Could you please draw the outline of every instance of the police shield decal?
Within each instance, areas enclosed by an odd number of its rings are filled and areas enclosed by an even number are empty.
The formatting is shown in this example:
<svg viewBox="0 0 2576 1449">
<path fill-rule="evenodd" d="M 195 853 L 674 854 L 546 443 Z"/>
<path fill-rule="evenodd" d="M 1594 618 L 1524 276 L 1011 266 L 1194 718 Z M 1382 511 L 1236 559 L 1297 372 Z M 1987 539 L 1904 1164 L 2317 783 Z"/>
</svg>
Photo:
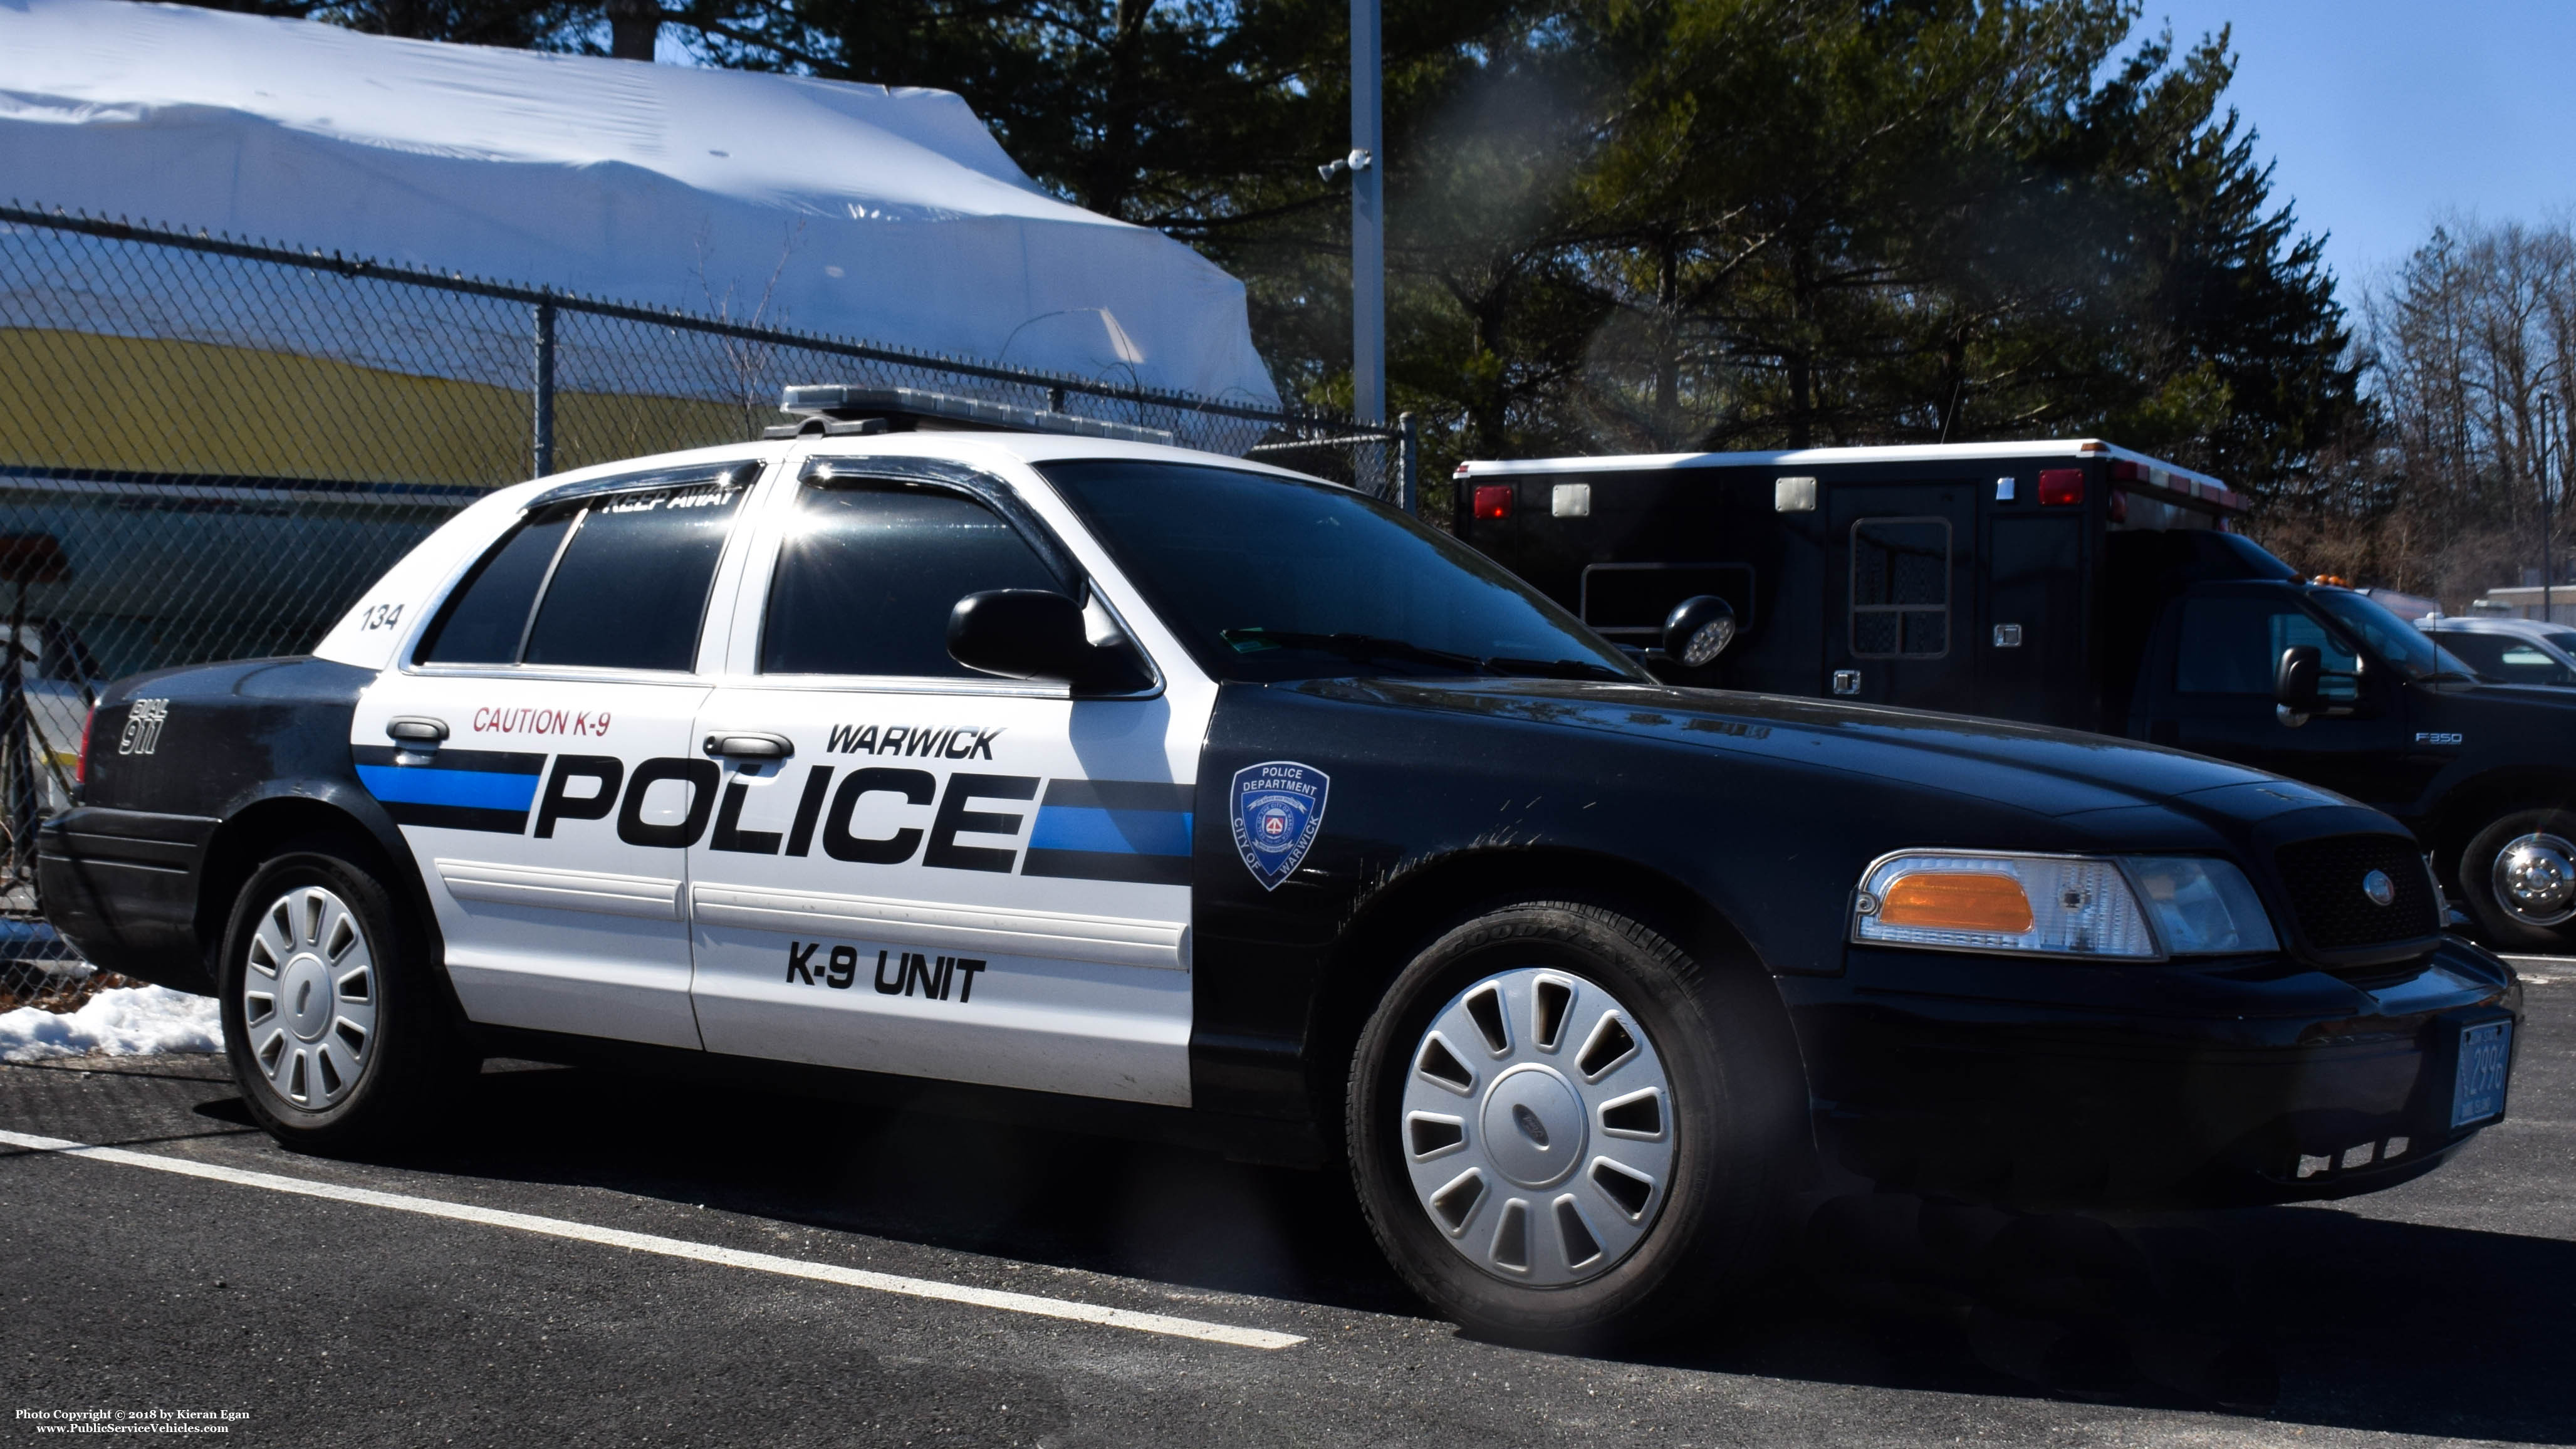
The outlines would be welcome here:
<svg viewBox="0 0 2576 1449">
<path fill-rule="evenodd" d="M 1230 813 L 1237 850 L 1264 890 L 1273 890 L 1299 867 L 1320 831 L 1330 779 L 1319 769 L 1293 762 L 1275 761 L 1248 766 L 1235 774 L 1230 795 Z"/>
</svg>

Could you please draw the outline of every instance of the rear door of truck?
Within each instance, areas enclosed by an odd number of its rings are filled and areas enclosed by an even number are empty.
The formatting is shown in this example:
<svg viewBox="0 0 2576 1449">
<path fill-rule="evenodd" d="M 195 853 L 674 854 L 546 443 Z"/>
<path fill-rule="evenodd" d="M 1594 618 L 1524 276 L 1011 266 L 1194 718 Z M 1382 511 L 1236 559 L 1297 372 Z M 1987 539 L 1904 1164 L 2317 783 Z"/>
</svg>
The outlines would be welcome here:
<svg viewBox="0 0 2576 1449">
<path fill-rule="evenodd" d="M 1900 706 L 1979 712 L 1976 568 L 1977 483 L 1963 479 L 1897 483 L 1825 482 L 1828 562 L 1822 601 L 1826 624 L 1818 694 Z"/>
</svg>

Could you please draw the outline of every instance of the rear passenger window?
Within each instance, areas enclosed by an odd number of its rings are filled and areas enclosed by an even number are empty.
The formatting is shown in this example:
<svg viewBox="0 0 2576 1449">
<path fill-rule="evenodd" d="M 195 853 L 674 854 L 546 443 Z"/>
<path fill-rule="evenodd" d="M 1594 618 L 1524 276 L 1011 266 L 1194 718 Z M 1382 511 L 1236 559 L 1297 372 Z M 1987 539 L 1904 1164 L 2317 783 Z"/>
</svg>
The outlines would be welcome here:
<svg viewBox="0 0 2576 1449">
<path fill-rule="evenodd" d="M 760 651 L 762 673 L 991 678 L 956 663 L 946 651 L 946 626 L 953 607 L 966 594 L 999 589 L 1061 590 L 1064 585 L 1009 523 L 976 501 L 956 494 L 866 479 L 808 481 L 800 498 L 796 525 L 781 548 L 770 592 Z"/>
<path fill-rule="evenodd" d="M 618 496 L 593 503 L 568 540 L 535 618 L 523 658 L 526 664 L 685 671 L 692 666 L 707 595 L 733 516 L 745 489 L 720 486 Z"/>
<path fill-rule="evenodd" d="M 729 478 L 674 487 L 621 493 L 559 505 L 526 519 L 477 565 L 427 632 L 417 657 L 420 663 L 569 666 L 679 671 L 691 669 L 713 575 L 746 488 Z"/>
<path fill-rule="evenodd" d="M 514 664 L 534 601 L 572 524 L 581 511 L 575 508 L 524 521 L 475 567 L 426 634 L 417 657 L 421 663 L 478 664 Z"/>
</svg>

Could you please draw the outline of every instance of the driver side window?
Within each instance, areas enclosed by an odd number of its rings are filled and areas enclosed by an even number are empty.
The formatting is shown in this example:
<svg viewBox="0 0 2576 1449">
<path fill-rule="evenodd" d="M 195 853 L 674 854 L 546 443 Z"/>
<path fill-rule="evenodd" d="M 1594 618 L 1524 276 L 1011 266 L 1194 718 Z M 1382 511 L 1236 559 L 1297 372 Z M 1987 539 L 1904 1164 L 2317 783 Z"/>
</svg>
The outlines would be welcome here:
<svg viewBox="0 0 2576 1449">
<path fill-rule="evenodd" d="M 940 490 L 864 478 L 808 480 L 798 500 L 796 526 L 782 545 L 770 586 L 759 655 L 761 673 L 990 679 L 950 658 L 946 645 L 946 625 L 956 601 L 969 594 L 998 589 L 1062 590 L 1063 585 L 1010 523 L 971 498 Z"/>
<path fill-rule="evenodd" d="M 2324 697 L 2347 702 L 2358 697 L 2358 657 L 2316 619 L 2294 605 L 2262 599 L 2219 596 L 2185 599 L 2174 686 L 2179 694 L 2272 694 L 2279 660 L 2286 648 L 2305 646 L 2319 649 Z"/>
</svg>

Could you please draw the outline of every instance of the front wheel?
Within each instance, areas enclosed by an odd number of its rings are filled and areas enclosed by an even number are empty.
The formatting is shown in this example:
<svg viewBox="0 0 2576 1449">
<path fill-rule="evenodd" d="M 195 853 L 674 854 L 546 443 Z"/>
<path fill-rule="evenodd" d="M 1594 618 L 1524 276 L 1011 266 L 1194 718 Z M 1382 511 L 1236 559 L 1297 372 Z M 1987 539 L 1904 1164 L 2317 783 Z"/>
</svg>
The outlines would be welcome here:
<svg viewBox="0 0 2576 1449">
<path fill-rule="evenodd" d="M 2466 906 L 2488 941 L 2506 950 L 2562 951 L 2576 945 L 2576 813 L 2552 807 L 2505 812 L 2476 834 L 2462 852 L 2458 874 Z"/>
<path fill-rule="evenodd" d="M 463 1061 L 449 1014 L 432 978 L 427 946 L 385 886 L 338 841 L 321 841 L 274 856 L 257 870 L 238 895 L 224 949 L 220 1004 L 230 1065 L 255 1117 L 279 1142 L 302 1151 L 345 1151 L 378 1144 L 416 1125 Z"/>
<path fill-rule="evenodd" d="M 1400 974 L 1363 1032 L 1353 1063 L 1346 1122 L 1357 1190 L 1375 1235 L 1397 1269 L 1426 1300 L 1473 1331 L 1500 1338 L 1574 1346 L 1623 1340 L 1726 1308 L 1767 1269 L 1793 1162 L 1794 1119 L 1781 1109 L 1804 1094 L 1765 1041 L 1740 979 L 1711 973 L 1643 924 L 1588 904 L 1531 901 L 1484 913 L 1441 936 Z"/>
</svg>

